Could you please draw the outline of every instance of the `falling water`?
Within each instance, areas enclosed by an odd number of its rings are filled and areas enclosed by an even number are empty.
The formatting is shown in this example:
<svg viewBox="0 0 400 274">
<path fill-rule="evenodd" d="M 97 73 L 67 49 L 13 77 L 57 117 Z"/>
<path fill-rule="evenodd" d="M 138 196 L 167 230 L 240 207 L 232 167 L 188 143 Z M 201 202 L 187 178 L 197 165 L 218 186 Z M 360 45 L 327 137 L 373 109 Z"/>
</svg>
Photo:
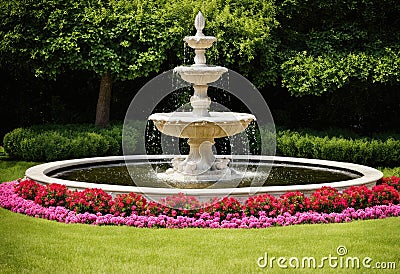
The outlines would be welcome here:
<svg viewBox="0 0 400 274">
<path fill-rule="evenodd" d="M 186 61 L 187 49 L 187 44 L 184 40 L 184 44 L 183 57 L 183 65 L 186 65 Z"/>
</svg>

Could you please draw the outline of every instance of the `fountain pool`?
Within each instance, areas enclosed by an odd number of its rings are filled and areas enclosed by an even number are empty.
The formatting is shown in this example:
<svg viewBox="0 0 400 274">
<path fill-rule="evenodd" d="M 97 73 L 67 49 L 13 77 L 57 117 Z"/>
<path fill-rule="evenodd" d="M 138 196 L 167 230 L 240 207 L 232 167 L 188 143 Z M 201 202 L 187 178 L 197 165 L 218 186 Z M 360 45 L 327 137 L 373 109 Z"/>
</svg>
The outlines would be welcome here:
<svg viewBox="0 0 400 274">
<path fill-rule="evenodd" d="M 169 186 L 167 182 L 160 183 L 157 187 L 150 186 L 142 183 L 138 186 L 117 184 L 97 183 L 85 181 L 70 180 L 58 178 L 58 175 L 74 170 L 83 170 L 88 168 L 99 167 L 125 166 L 125 162 L 129 162 L 133 165 L 139 166 L 150 161 L 158 163 L 167 163 L 176 156 L 154 155 L 145 156 L 143 155 L 133 155 L 131 156 L 120 156 L 100 157 L 68 160 L 48 163 L 32 167 L 26 171 L 26 176 L 40 183 L 46 184 L 55 183 L 64 184 L 73 189 L 100 188 L 114 195 L 133 192 L 143 194 L 154 199 L 159 199 L 169 195 L 173 195 L 182 193 L 200 198 L 207 198 L 230 195 L 239 198 L 245 198 L 251 195 L 266 193 L 276 196 L 283 194 L 289 191 L 294 191 L 298 190 L 308 195 L 323 186 L 329 186 L 342 190 L 354 185 L 365 185 L 371 188 L 382 177 L 382 173 L 374 168 L 350 163 L 311 159 L 283 157 L 255 156 L 237 156 L 237 158 L 249 159 L 261 165 L 272 165 L 278 167 L 288 167 L 307 168 L 310 172 L 317 171 L 332 172 L 335 176 L 339 176 L 343 180 L 330 180 L 324 182 L 312 183 L 307 182 L 308 175 L 303 176 L 303 184 L 297 184 L 298 173 L 288 170 L 282 176 L 289 176 L 294 184 L 286 184 L 279 181 L 277 185 L 272 182 L 271 185 L 261 185 L 238 187 L 229 187 L 229 185 L 221 188 L 210 187 L 204 188 L 177 188 Z M 255 175 L 250 172 L 250 176 Z"/>
</svg>

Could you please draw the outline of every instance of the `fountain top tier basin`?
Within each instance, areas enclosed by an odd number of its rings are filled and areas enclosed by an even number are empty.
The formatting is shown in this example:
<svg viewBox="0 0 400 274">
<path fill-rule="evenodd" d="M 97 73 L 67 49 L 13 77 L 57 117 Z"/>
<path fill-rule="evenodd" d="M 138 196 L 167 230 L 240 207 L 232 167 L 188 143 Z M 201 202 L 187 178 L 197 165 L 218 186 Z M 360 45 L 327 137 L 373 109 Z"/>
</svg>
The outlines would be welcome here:
<svg viewBox="0 0 400 274">
<path fill-rule="evenodd" d="M 213 43 L 217 41 L 216 37 L 212 36 L 206 36 L 202 35 L 204 36 L 187 36 L 183 39 L 189 46 L 190 47 L 196 49 L 206 49 L 211 47 Z"/>
<path fill-rule="evenodd" d="M 202 32 L 205 26 L 205 20 L 201 12 L 199 12 L 196 17 L 194 25 L 197 31 L 195 35 L 196 36 L 187 36 L 183 39 L 191 48 L 203 50 L 211 47 L 213 43 L 217 41 L 217 39 L 213 36 L 205 36 Z"/>
<path fill-rule="evenodd" d="M 245 113 L 227 112 L 209 112 L 210 116 L 206 117 L 197 117 L 191 112 L 176 112 L 172 113 L 156 113 L 151 115 L 148 119 L 153 120 L 158 130 L 168 135 L 183 138 L 220 138 L 233 135 L 241 132 L 248 127 L 249 123 L 255 119 L 254 115 Z"/>
</svg>

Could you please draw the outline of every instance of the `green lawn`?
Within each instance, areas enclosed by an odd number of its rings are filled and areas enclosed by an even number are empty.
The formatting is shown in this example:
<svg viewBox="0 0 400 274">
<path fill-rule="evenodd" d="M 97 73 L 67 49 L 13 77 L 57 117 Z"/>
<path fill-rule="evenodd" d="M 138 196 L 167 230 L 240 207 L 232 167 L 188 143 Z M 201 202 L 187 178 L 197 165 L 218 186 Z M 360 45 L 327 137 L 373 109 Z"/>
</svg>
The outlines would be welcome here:
<svg viewBox="0 0 400 274">
<path fill-rule="evenodd" d="M 391 218 L 382 220 L 356 221 L 351 223 L 315 225 L 304 225 L 247 230 L 207 229 L 144 229 L 128 227 L 106 226 L 95 226 L 76 224 L 65 224 L 34 218 L 0 209 L 0 272 L 10 273 L 25 272 L 59 273 L 94 272 L 115 273 L 120 272 L 155 273 L 248 273 L 280 270 L 276 264 L 273 268 L 258 268 L 257 259 L 266 253 L 275 257 L 283 256 L 288 259 L 294 256 L 300 258 L 314 256 L 318 262 L 325 256 L 337 256 L 336 249 L 339 245 L 344 245 L 348 250 L 347 256 L 362 258 L 369 256 L 373 259 L 372 264 L 376 262 L 396 262 L 397 268 L 400 268 L 400 253 L 398 244 L 400 240 L 400 218 Z M 349 272 L 350 269 L 330 268 L 327 261 L 323 272 Z M 315 273 L 321 270 L 306 269 Z"/>
<path fill-rule="evenodd" d="M 275 262 L 272 269 L 268 265 L 265 269 L 257 267 L 257 259 L 267 252 L 269 257 L 301 258 L 314 256 L 319 264 L 322 257 L 337 256 L 336 248 L 342 244 L 349 250 L 347 256 L 360 258 L 371 257 L 373 266 L 376 262 L 395 262 L 398 270 L 400 266 L 400 253 L 399 249 L 400 235 L 400 218 L 391 218 L 383 220 L 358 221 L 344 224 L 314 225 L 304 225 L 247 230 L 205 229 L 141 229 L 129 227 L 105 226 L 94 226 L 74 224 L 68 225 L 13 213 L 0 208 L 0 273 L 32 272 L 49 273 L 75 272 L 106 273 L 256 273 L 276 271 L 297 273 L 299 269 L 280 269 Z M 0 181 L 9 181 L 23 176 L 25 169 L 38 163 L 24 162 L 15 162 L 3 158 L 0 162 Z M 365 269 L 351 270 L 338 267 L 332 269 L 326 260 L 323 272 L 344 273 L 353 272 L 366 273 L 377 273 L 378 269 Z M 301 272 L 320 273 L 321 269 L 307 269 Z M 386 176 L 395 175 L 395 169 L 386 169 Z M 387 270 L 382 273 L 395 273 L 395 270 Z"/>
<path fill-rule="evenodd" d="M 0 182 L 5 182 L 14 180 L 25 176 L 25 170 L 35 165 L 39 164 L 41 164 L 36 162 L 14 161 L 10 160 L 5 157 L 1 157 L 3 158 L 0 158 Z"/>
<path fill-rule="evenodd" d="M 395 176 L 400 177 L 400 167 L 388 168 L 381 168 L 381 167 L 377 169 L 381 171 L 382 173 L 383 171 L 383 175 L 384 177 L 388 177 Z"/>
</svg>

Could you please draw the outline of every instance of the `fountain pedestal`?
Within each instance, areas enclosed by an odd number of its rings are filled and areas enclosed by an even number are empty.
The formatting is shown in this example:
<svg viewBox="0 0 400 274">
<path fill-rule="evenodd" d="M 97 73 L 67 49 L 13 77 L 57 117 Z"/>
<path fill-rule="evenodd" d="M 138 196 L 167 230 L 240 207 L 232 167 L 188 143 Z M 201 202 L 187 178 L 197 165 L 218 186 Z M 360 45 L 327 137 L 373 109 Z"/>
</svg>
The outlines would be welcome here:
<svg viewBox="0 0 400 274">
<path fill-rule="evenodd" d="M 212 151 L 212 147 L 214 144 L 214 138 L 189 138 L 188 143 L 190 147 L 190 151 L 188 157 L 177 157 L 172 160 L 172 164 L 173 168 L 167 170 L 166 174 L 174 176 L 174 179 L 188 179 L 198 181 L 215 181 L 225 176 L 234 174 L 235 172 L 228 167 L 230 160 L 226 158 L 215 158 Z"/>
</svg>

